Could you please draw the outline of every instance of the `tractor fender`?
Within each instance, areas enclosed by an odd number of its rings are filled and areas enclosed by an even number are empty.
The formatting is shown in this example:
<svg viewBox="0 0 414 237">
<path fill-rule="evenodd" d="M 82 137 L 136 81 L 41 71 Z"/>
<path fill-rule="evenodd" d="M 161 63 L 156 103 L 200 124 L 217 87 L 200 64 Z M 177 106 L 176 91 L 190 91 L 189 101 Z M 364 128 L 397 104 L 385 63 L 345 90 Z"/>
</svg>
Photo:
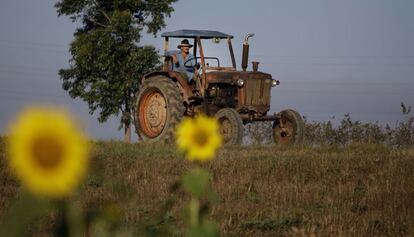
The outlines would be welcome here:
<svg viewBox="0 0 414 237">
<path fill-rule="evenodd" d="M 146 74 L 141 78 L 140 77 L 139 81 L 142 85 L 142 82 L 151 77 L 158 76 L 164 76 L 169 77 L 169 73 L 164 71 L 153 71 L 155 72 L 151 72 Z"/>
<path fill-rule="evenodd" d="M 181 73 L 173 71 L 168 72 L 162 71 L 156 71 L 144 75 L 140 81 L 140 83 L 142 83 L 147 79 L 156 76 L 164 76 L 171 79 L 172 80 L 176 83 L 182 94 L 183 98 L 185 102 L 189 103 L 189 97 L 193 96 L 193 91 L 190 85 L 188 84 L 187 79 L 182 76 Z"/>
</svg>

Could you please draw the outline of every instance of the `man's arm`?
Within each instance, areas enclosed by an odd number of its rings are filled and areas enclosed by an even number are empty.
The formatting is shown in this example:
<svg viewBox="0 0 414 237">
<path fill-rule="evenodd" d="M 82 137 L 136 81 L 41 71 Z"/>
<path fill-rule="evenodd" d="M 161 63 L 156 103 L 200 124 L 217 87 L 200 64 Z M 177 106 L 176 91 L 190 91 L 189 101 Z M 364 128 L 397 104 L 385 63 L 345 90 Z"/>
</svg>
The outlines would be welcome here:
<svg viewBox="0 0 414 237">
<path fill-rule="evenodd" d="M 173 62 L 177 68 L 178 67 L 180 66 L 179 62 L 177 58 L 177 54 L 180 52 L 177 50 L 170 50 L 172 51 L 167 51 L 165 54 L 166 57 L 171 57 L 173 60 Z"/>
<path fill-rule="evenodd" d="M 184 63 L 184 66 L 187 68 L 194 68 L 196 64 L 196 58 L 192 55 L 190 53 Z"/>
</svg>

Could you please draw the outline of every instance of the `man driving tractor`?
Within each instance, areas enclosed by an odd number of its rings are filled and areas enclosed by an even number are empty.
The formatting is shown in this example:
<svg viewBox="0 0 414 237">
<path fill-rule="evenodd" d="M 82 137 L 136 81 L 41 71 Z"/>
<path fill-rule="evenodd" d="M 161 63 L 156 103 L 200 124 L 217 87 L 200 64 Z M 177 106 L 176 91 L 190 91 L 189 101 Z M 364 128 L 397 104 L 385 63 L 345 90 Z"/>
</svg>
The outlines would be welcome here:
<svg viewBox="0 0 414 237">
<path fill-rule="evenodd" d="M 191 54 L 189 53 L 189 49 L 193 47 L 194 46 L 189 43 L 188 39 L 183 39 L 185 40 L 182 40 L 180 45 L 176 47 L 181 50 L 177 50 L 167 51 L 166 56 L 171 56 L 173 63 L 173 69 L 174 71 L 178 71 L 186 75 L 189 83 L 192 79 L 193 80 L 195 65 L 196 65 L 196 61 L 195 57 Z"/>
</svg>

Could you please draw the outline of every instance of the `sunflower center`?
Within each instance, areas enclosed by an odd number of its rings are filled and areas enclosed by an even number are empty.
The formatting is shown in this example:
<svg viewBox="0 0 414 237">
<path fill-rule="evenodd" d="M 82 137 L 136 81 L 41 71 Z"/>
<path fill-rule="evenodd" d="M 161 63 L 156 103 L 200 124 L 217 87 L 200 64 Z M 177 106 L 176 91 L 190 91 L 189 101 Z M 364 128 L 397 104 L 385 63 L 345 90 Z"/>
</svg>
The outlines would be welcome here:
<svg viewBox="0 0 414 237">
<path fill-rule="evenodd" d="M 57 141 L 57 139 L 53 137 L 47 136 L 40 136 L 34 140 L 32 144 L 31 150 L 35 163 L 44 169 L 47 170 L 53 169 L 55 167 L 61 162 L 63 154 L 63 148 L 61 142 Z"/>
<path fill-rule="evenodd" d="M 209 138 L 208 134 L 209 135 L 205 130 L 201 129 L 198 130 L 198 131 L 194 133 L 193 138 L 195 143 L 200 147 L 205 145 L 206 144 L 207 144 Z"/>
</svg>

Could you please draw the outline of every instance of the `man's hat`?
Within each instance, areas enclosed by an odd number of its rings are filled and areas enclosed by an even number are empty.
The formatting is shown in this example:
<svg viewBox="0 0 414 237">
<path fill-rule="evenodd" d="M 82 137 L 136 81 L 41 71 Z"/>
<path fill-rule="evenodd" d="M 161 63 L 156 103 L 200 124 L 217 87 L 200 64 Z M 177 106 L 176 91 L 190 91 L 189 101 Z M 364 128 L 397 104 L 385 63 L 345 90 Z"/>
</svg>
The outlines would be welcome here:
<svg viewBox="0 0 414 237">
<path fill-rule="evenodd" d="M 177 48 L 185 47 L 189 47 L 190 48 L 194 46 L 190 44 L 188 40 L 189 39 L 185 39 L 183 40 L 182 40 L 180 45 L 177 46 Z"/>
</svg>

